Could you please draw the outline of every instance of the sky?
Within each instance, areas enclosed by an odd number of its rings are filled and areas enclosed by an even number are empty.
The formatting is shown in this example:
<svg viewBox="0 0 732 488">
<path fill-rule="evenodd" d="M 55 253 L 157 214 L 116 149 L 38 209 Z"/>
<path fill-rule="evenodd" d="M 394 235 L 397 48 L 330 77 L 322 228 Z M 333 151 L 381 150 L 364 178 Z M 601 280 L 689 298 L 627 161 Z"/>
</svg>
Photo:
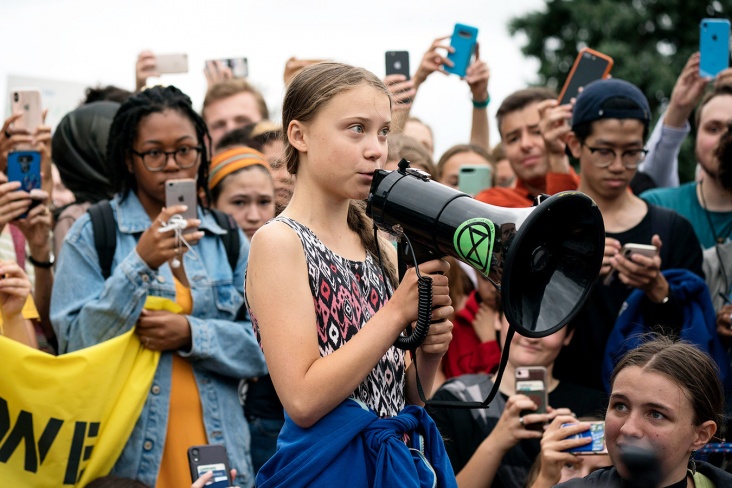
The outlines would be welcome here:
<svg viewBox="0 0 732 488">
<path fill-rule="evenodd" d="M 134 65 L 139 52 L 146 49 L 159 53 L 188 53 L 189 73 L 161 77 L 160 82 L 176 85 L 191 97 L 196 108 L 200 108 L 207 87 L 202 68 L 207 58 L 248 57 L 249 80 L 263 92 L 274 120 L 278 120 L 284 88 L 282 75 L 288 57 L 330 59 L 367 68 L 380 77 L 384 76 L 384 52 L 409 50 L 412 74 L 434 38 L 451 35 L 455 22 L 478 27 L 481 58 L 485 59 L 491 69 L 489 109 L 492 145 L 499 141 L 494 122 L 495 111 L 504 97 L 536 80 L 538 62 L 524 57 L 519 50 L 526 40 L 521 36 L 510 37 L 506 26 L 511 17 L 543 8 L 544 0 L 522 0 L 515 2 L 464 0 L 453 2 L 430 0 L 351 2 L 324 0 L 293 1 L 275 0 L 256 2 L 241 0 L 127 0 L 123 2 L 104 2 L 97 0 L 3 0 L 0 5 L 0 18 L 5 19 L 0 34 L 4 50 L 0 64 L 0 81 L 9 91 L 8 76 L 50 79 L 91 86 L 113 84 L 130 90 L 134 88 Z M 468 85 L 456 76 L 433 73 L 421 87 L 411 112 L 430 125 L 435 133 L 435 161 L 449 146 L 469 141 L 471 109 Z M 0 113 L 7 114 L 9 96 L 0 97 Z"/>
</svg>

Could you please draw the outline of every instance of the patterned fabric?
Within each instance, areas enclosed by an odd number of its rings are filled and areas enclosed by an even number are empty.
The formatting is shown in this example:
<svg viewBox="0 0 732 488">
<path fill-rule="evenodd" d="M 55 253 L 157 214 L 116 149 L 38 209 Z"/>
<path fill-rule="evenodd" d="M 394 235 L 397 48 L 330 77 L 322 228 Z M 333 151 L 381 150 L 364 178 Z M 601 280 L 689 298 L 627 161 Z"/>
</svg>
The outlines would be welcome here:
<svg viewBox="0 0 732 488">
<path fill-rule="evenodd" d="M 352 261 L 338 256 L 325 246 L 310 229 L 291 219 L 281 216 L 273 220 L 287 224 L 298 234 L 303 246 L 308 267 L 309 281 L 316 311 L 318 340 L 321 357 L 328 355 L 347 343 L 361 328 L 387 301 L 387 285 L 391 293 L 390 284 L 384 282 L 384 275 L 368 252 L 364 262 Z M 405 367 L 403 351 L 392 346 L 351 397 L 365 403 L 381 417 L 396 415 L 405 406 L 404 395 Z M 256 318 L 252 316 L 252 321 L 259 340 Z"/>
</svg>

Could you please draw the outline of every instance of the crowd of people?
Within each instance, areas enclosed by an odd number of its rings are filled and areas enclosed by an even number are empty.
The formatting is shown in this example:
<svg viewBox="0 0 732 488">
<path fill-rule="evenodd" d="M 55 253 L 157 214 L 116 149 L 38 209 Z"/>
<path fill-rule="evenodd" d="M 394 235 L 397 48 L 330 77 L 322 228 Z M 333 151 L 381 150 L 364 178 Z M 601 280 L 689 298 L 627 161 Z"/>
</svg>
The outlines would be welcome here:
<svg viewBox="0 0 732 488">
<path fill-rule="evenodd" d="M 629 458 L 635 448 L 651 455 L 652 486 L 732 486 L 726 458 L 696 454 L 708 443 L 722 441 L 730 428 L 732 315 L 732 67 L 710 80 L 699 75 L 699 53 L 690 56 L 655 127 L 647 98 L 631 80 L 607 79 L 589 83 L 570 104 L 561 105 L 550 88 L 522 87 L 501 101 L 489 99 L 490 69 L 477 50 L 464 78 L 472 96 L 471 131 L 442 154 L 434 154 L 434 133 L 411 110 L 421 85 L 452 63 L 445 37 L 431 43 L 413 76 L 389 75 L 383 80 L 364 69 L 337 62 L 287 60 L 281 117 L 270 112 L 260 91 L 222 65 L 207 67 L 208 90 L 200 110 L 175 86 L 147 86 L 147 78 L 157 75 L 155 53 L 139 53 L 134 93 L 116 87 L 90 88 L 83 104 L 65 116 L 56 127 L 24 128 L 13 113 L 0 130 L 0 167 L 7 168 L 8 154 L 23 144 L 41 152 L 42 189 L 25 192 L 0 171 L 0 335 L 52 354 L 65 354 L 99 344 L 132 330 L 143 348 L 161 353 L 144 407 L 111 473 L 87 486 L 182 487 L 192 484 L 186 451 L 193 445 L 225 445 L 234 486 L 245 487 L 334 485 L 390 486 L 409 479 L 439 486 L 545 487 L 638 481 L 639 472 Z M 495 377 L 509 328 L 495 283 L 455 258 L 432 259 L 399 275 L 396 249 L 389 235 L 376 233 L 364 206 L 376 169 L 394 170 L 403 158 L 438 182 L 460 190 L 460 167 L 489 167 L 492 183 L 474 198 L 499 207 L 531 207 L 539 195 L 577 190 L 593 198 L 604 220 L 605 242 L 601 271 L 584 306 L 561 331 L 540 339 L 513 335 L 503 378 Z M 432 279 L 432 323 L 425 342 L 408 354 L 393 343 L 417 318 L 422 277 Z M 548 407 L 544 410 L 515 386 L 515 372 L 522 367 L 544 367 Z M 679 147 L 692 131 L 698 168 L 696 181 L 681 184 L 678 177 Z M 166 182 L 183 179 L 195 180 L 195 209 L 166 203 Z M 435 400 L 481 402 L 496 384 L 499 393 L 489 409 L 422 408 L 421 390 Z M 606 449 L 598 455 L 568 451 L 588 444 L 589 422 L 604 420 Z M 488 103 L 500 103 L 495 121 L 501 141 L 490 145 Z M 178 312 L 150 308 L 149 297 L 168 299 Z M 626 244 L 653 246 L 653 254 L 627 251 Z M 193 484 L 209 483 L 210 473 Z"/>
</svg>

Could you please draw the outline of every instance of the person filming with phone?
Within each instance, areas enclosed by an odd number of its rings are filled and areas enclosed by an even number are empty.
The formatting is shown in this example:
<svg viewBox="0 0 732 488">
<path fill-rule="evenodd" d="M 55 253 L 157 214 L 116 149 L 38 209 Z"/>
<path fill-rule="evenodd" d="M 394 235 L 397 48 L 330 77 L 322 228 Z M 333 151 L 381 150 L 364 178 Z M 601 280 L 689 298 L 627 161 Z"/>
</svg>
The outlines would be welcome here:
<svg viewBox="0 0 732 488">
<path fill-rule="evenodd" d="M 573 341 L 574 331 L 567 326 L 552 335 L 539 339 L 527 338 L 515 333 L 511 342 L 508 360 L 497 395 L 488 409 L 474 409 L 430 408 L 429 412 L 434 419 L 442 436 L 460 487 L 523 488 L 534 460 L 540 453 L 540 442 L 545 425 L 560 417 L 569 422 L 577 423 L 576 416 L 598 415 L 604 410 L 606 395 L 600 391 L 579 386 L 566 381 L 559 381 L 553 374 L 554 362 L 561 350 Z M 493 376 L 481 373 L 461 375 L 446 381 L 434 395 L 433 400 L 444 401 L 484 401 L 493 387 Z M 498 321 L 495 326 L 502 347 L 508 325 Z M 583 424 L 576 432 L 586 430 L 590 426 Z"/>
<path fill-rule="evenodd" d="M 202 117 L 194 111 L 189 97 L 173 86 L 153 86 L 133 96 L 120 106 L 110 126 L 107 160 L 118 192 L 107 208 L 113 224 L 113 249 L 97 247 L 90 213 L 103 210 L 105 204 L 97 204 L 76 221 L 68 233 L 60 253 L 51 306 L 52 321 L 58 337 L 60 353 L 68 353 L 111 339 L 133 329 L 143 348 L 160 352 L 158 367 L 141 414 L 111 473 L 161 488 L 189 486 L 191 481 L 186 449 L 192 445 L 223 444 L 238 475 L 234 482 L 243 488 L 254 485 L 249 450 L 249 430 L 240 406 L 237 388 L 240 379 L 265 375 L 266 367 L 249 322 L 236 319 L 243 302 L 244 274 L 250 245 L 238 227 L 223 229 L 213 211 L 203 206 L 201 194 L 211 201 L 208 189 L 209 154 L 204 144 L 209 135 Z M 224 234 L 234 231 L 240 237 L 235 261 L 225 248 Z M 153 297 L 162 302 L 164 310 L 149 303 Z M 186 204 L 169 199 L 171 191 Z M 112 254 L 111 262 L 103 263 L 102 256 Z"/>
<path fill-rule="evenodd" d="M 705 286 L 701 269 L 702 259 L 701 248 L 689 222 L 675 212 L 648 204 L 628 191 L 628 187 L 646 153 L 644 146 L 651 115 L 647 99 L 635 85 L 621 79 L 607 79 L 589 83 L 577 98 L 572 114 L 572 128 L 567 137 L 569 150 L 580 161 L 581 179 L 579 190 L 592 198 L 600 208 L 606 229 L 605 252 L 600 275 L 602 282 L 595 286 L 588 301 L 573 320 L 577 333 L 576 339 L 557 359 L 557 376 L 589 387 L 605 389 L 601 379 L 601 366 L 607 342 L 624 302 L 635 289 L 642 294 L 638 302 L 639 306 L 626 308 L 620 318 L 651 327 L 658 325 L 670 328 L 670 333 L 679 334 L 684 325 L 705 327 L 704 321 L 698 324 L 685 308 L 696 302 L 703 306 Z M 665 271 L 673 268 L 687 271 L 674 274 L 673 280 Z M 608 354 L 615 353 L 608 345 Z"/>
</svg>

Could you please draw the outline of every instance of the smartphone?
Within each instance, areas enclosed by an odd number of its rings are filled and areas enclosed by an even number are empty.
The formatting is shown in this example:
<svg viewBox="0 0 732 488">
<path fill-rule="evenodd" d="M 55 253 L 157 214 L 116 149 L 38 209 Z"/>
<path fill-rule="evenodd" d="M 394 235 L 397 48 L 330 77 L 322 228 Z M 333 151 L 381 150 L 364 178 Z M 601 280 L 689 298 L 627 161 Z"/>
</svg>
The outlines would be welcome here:
<svg viewBox="0 0 732 488">
<path fill-rule="evenodd" d="M 220 445 L 199 445 L 188 448 L 188 458 L 192 481 L 194 482 L 205 473 L 212 470 L 214 473 L 213 477 L 205 486 L 211 488 L 230 488 L 233 484 L 233 480 L 230 479 L 230 467 L 228 457 L 224 446 Z"/>
<path fill-rule="evenodd" d="M 581 433 L 567 437 L 566 439 L 576 439 L 588 437 L 592 439 L 592 443 L 578 447 L 565 450 L 564 452 L 587 455 L 594 454 L 607 454 L 607 449 L 605 441 L 605 421 L 593 421 L 588 424 L 590 424 L 590 429 Z M 577 424 L 562 424 L 562 428 Z"/>
<path fill-rule="evenodd" d="M 478 28 L 458 23 L 455 25 L 450 45 L 454 48 L 454 52 L 448 53 L 448 58 L 455 64 L 451 67 L 445 65 L 444 69 L 446 72 L 455 74 L 464 77 L 468 68 L 476 47 L 478 32 Z"/>
<path fill-rule="evenodd" d="M 19 190 L 29 192 L 34 189 L 41 189 L 41 155 L 39 151 L 14 151 L 8 153 L 7 164 L 7 174 L 9 182 L 16 181 L 20 182 L 21 186 Z M 40 200 L 31 200 L 31 208 L 40 203 Z M 27 217 L 27 213 L 19 216 L 20 219 Z"/>
<path fill-rule="evenodd" d="M 471 196 L 475 196 L 479 192 L 492 186 L 493 170 L 491 166 L 485 165 L 464 165 L 459 168 L 458 179 L 458 189 L 463 192 Z"/>
<path fill-rule="evenodd" d="M 650 245 L 634 243 L 627 243 L 621 247 L 620 254 L 630 260 L 631 254 L 640 254 L 647 257 L 653 257 L 659 252 L 655 245 Z M 606 286 L 612 283 L 615 279 L 617 275 L 617 270 L 613 269 L 605 278 L 603 282 Z"/>
<path fill-rule="evenodd" d="M 187 205 L 187 210 L 181 215 L 186 219 L 193 219 L 197 218 L 197 194 L 196 181 L 193 179 L 170 179 L 165 182 L 166 207 L 170 207 L 176 205 Z M 195 231 L 195 228 L 188 228 L 183 233 L 189 233 Z"/>
<path fill-rule="evenodd" d="M 230 69 L 234 78 L 242 79 L 247 77 L 249 73 L 248 70 L 248 60 L 245 56 L 240 58 L 231 58 L 219 59 L 218 61 L 222 64 Z M 217 60 L 208 60 L 207 64 L 215 61 Z"/>
<path fill-rule="evenodd" d="M 729 46 L 730 38 L 730 21 L 726 19 L 712 18 L 704 18 L 700 24 L 700 76 L 705 77 L 714 77 L 723 70 L 729 67 L 729 62 L 730 50 Z"/>
<path fill-rule="evenodd" d="M 596 80 L 607 78 L 613 66 L 614 62 L 611 57 L 589 48 L 582 48 L 575 60 L 558 98 L 560 105 L 569 103 L 572 98 L 576 98 L 579 93 L 580 88 Z"/>
<path fill-rule="evenodd" d="M 184 53 L 179 54 L 160 54 L 156 55 L 156 70 L 158 74 L 163 74 L 188 73 L 188 56 Z"/>
<path fill-rule="evenodd" d="M 385 54 L 385 68 L 386 75 L 397 74 L 401 74 L 405 76 L 408 81 L 410 77 L 409 51 L 387 51 Z"/>
<path fill-rule="evenodd" d="M 26 129 L 32 134 L 42 123 L 42 114 L 41 91 L 36 88 L 16 89 L 10 91 L 11 103 L 11 109 L 13 114 L 22 114 L 22 117 L 18 118 L 13 124 L 13 128 Z M 15 147 L 19 150 L 27 150 L 31 149 L 30 144 L 19 144 Z"/>
<path fill-rule="evenodd" d="M 518 367 L 515 371 L 515 388 L 517 394 L 522 394 L 530 398 L 537 406 L 537 410 L 529 410 L 523 411 L 519 414 L 522 416 L 534 413 L 547 413 L 548 399 L 548 393 L 546 387 L 546 379 L 547 371 L 545 367 L 539 366 L 534 366 L 530 367 Z M 526 424 L 525 429 L 542 431 L 543 427 L 542 423 Z"/>
</svg>

